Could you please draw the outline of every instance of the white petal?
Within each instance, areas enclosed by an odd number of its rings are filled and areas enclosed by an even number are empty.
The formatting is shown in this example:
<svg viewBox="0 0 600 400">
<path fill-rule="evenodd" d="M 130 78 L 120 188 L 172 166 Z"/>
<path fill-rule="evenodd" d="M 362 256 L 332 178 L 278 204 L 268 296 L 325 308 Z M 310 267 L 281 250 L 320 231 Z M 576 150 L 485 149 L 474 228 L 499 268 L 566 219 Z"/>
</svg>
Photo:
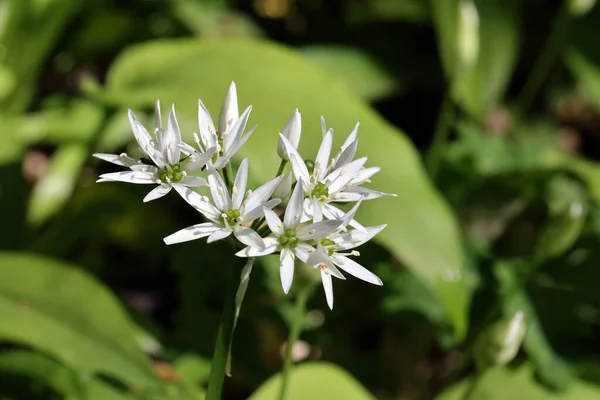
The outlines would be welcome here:
<svg viewBox="0 0 600 400">
<path fill-rule="evenodd" d="M 222 211 L 227 211 L 231 209 L 231 201 L 227 187 L 223 180 L 217 171 L 213 167 L 208 166 L 208 180 L 209 186 L 214 203 L 217 208 Z"/>
<path fill-rule="evenodd" d="M 244 158 L 239 166 L 232 191 L 232 209 L 240 209 L 245 193 L 247 184 L 248 174 L 248 159 Z"/>
<path fill-rule="evenodd" d="M 357 173 L 355 178 L 350 182 L 350 185 L 353 186 L 361 185 L 368 182 L 369 177 L 370 178 L 381 170 L 381 168 L 376 166 L 375 167 L 363 168 Z"/>
<path fill-rule="evenodd" d="M 143 202 L 147 202 L 160 198 L 164 196 L 170 192 L 172 188 L 171 185 L 163 184 L 161 184 L 155 188 L 151 191 L 144 197 Z"/>
<path fill-rule="evenodd" d="M 198 120 L 200 133 L 200 137 L 205 148 L 215 147 L 218 145 L 218 141 L 214 125 L 211 116 L 209 112 L 204 105 L 201 100 L 198 100 Z"/>
<path fill-rule="evenodd" d="M 208 202 L 206 197 L 204 197 L 192 190 L 184 186 L 177 184 L 173 185 L 173 187 L 181 196 L 184 200 L 207 218 L 215 222 L 219 222 L 221 212 L 216 208 L 209 202 Z"/>
<path fill-rule="evenodd" d="M 351 180 L 355 178 L 358 172 L 367 161 L 367 157 L 362 157 L 333 171 L 333 172 L 326 177 L 326 181 L 328 182 L 329 193 L 332 194 L 344 188 Z"/>
<path fill-rule="evenodd" d="M 265 245 L 260 235 L 251 228 L 242 226 L 239 226 L 234 229 L 234 235 L 239 241 L 247 246 L 254 247 L 264 251 Z"/>
<path fill-rule="evenodd" d="M 365 200 L 364 195 L 361 194 L 356 192 L 349 192 L 347 188 L 346 190 L 338 192 L 331 196 L 330 195 L 329 201 L 334 202 L 353 202 L 361 200 Z"/>
<path fill-rule="evenodd" d="M 345 256 L 339 256 L 334 254 L 332 257 L 333 262 L 340 268 L 352 275 L 364 281 L 377 285 L 381 285 L 383 284 L 380 278 L 353 260 Z"/>
<path fill-rule="evenodd" d="M 217 230 L 221 229 L 221 226 L 210 222 L 191 226 L 176 232 L 168 236 L 163 239 L 167 245 L 189 241 L 201 238 L 208 236 L 212 234 Z"/>
<path fill-rule="evenodd" d="M 250 194 L 247 197 L 243 205 L 242 210 L 246 210 L 251 211 L 257 208 L 262 206 L 273 193 L 279 182 L 282 177 L 277 177 L 264 184 L 259 187 Z"/>
<path fill-rule="evenodd" d="M 310 240 L 317 238 L 326 236 L 334 231 L 342 224 L 343 220 L 326 220 L 304 226 L 297 231 L 297 237 L 301 240 L 305 241 Z"/>
<path fill-rule="evenodd" d="M 228 151 L 224 158 L 228 160 L 236 154 L 239 150 L 246 142 L 250 137 L 257 127 L 255 126 L 250 129 L 249 129 L 247 133 L 233 143 L 232 147 Z"/>
<path fill-rule="evenodd" d="M 249 211 L 245 211 L 241 212 L 241 224 L 245 224 L 258 218 L 263 217 L 264 213 L 263 209 L 265 208 L 270 210 L 277 206 L 281 201 L 278 199 L 272 199 L 259 206 L 254 209 Z"/>
<path fill-rule="evenodd" d="M 336 245 L 337 250 L 347 250 L 355 248 L 363 244 L 371 239 L 385 228 L 388 225 L 379 225 L 381 226 L 367 227 L 363 227 L 362 229 L 358 229 L 352 230 L 346 233 L 335 239 Z"/>
<path fill-rule="evenodd" d="M 349 135 L 346 139 L 341 147 L 343 153 L 353 142 L 355 142 L 357 137 L 358 131 L 360 124 L 358 121 Z"/>
<path fill-rule="evenodd" d="M 289 292 L 293 280 L 294 270 L 294 260 L 295 256 L 291 250 L 287 248 L 282 248 L 280 255 L 280 277 L 283 289 L 286 294 Z"/>
<path fill-rule="evenodd" d="M 162 143 L 163 147 L 163 153 L 169 164 L 174 165 L 179 163 L 181 136 L 179 126 L 176 117 L 174 105 L 172 105 L 170 113 L 168 119 L 167 128 L 164 132 Z"/>
<path fill-rule="evenodd" d="M 341 218 L 343 222 L 340 228 L 345 228 L 352 222 L 357 211 L 359 207 L 362 202 L 360 199 L 353 207 L 351 210 L 350 210 Z M 361 225 L 362 230 L 365 230 L 363 226 Z"/>
<path fill-rule="evenodd" d="M 356 140 L 351 143 L 345 148 L 341 147 L 340 149 L 344 149 L 338 155 L 335 162 L 334 167 L 336 169 L 351 162 L 356 154 L 358 144 L 358 140 Z"/>
<path fill-rule="evenodd" d="M 198 153 L 198 149 L 197 151 L 195 148 L 184 142 L 181 142 L 180 145 L 180 150 L 187 156 Z M 201 149 L 204 147 L 200 146 Z"/>
<path fill-rule="evenodd" d="M 318 180 L 316 181 L 321 181 L 327 171 L 327 167 L 329 162 L 329 159 L 331 152 L 333 140 L 333 131 L 330 129 L 324 136 L 315 160 L 314 169 L 314 174 Z"/>
<path fill-rule="evenodd" d="M 329 308 L 332 310 L 333 308 L 334 299 L 333 294 L 332 281 L 331 276 L 326 272 L 322 270 L 321 271 L 321 277 L 324 290 Z"/>
<path fill-rule="evenodd" d="M 341 272 L 337 268 L 329 256 L 327 251 L 322 245 L 318 245 L 317 249 L 311 253 L 306 263 L 318 269 L 325 270 L 329 274 L 338 278 L 345 280 L 345 278 Z"/>
<path fill-rule="evenodd" d="M 160 100 L 158 98 L 155 104 L 155 128 L 158 129 L 162 129 L 162 125 L 161 112 Z"/>
<path fill-rule="evenodd" d="M 283 128 L 281 133 L 286 137 L 293 146 L 297 149 L 300 140 L 301 134 L 301 116 L 297 108 L 292 115 L 288 120 Z M 285 147 L 284 143 L 279 139 L 277 149 L 278 156 L 284 160 L 288 160 L 288 154 Z"/>
<path fill-rule="evenodd" d="M 323 220 L 323 216 L 320 203 L 319 202 L 315 196 L 313 196 L 312 199 L 312 206 L 310 211 L 312 212 L 312 218 L 313 222 L 320 222 Z"/>
<path fill-rule="evenodd" d="M 280 180 L 272 194 L 272 197 L 281 199 L 282 201 L 286 199 L 291 194 L 292 188 L 292 172 L 287 172 Z"/>
<path fill-rule="evenodd" d="M 299 225 L 302 215 L 303 211 L 303 204 L 304 196 L 302 184 L 302 179 L 300 178 L 297 183 L 291 196 L 288 204 L 285 211 L 283 223 L 285 228 L 289 228 L 294 229 Z"/>
<path fill-rule="evenodd" d="M 263 209 L 264 215 L 270 230 L 278 236 L 282 236 L 284 233 L 284 228 L 282 223 L 280 219 L 275 212 L 269 209 L 265 208 Z"/>
<path fill-rule="evenodd" d="M 130 183 L 143 184 L 156 184 L 156 180 L 150 175 L 146 173 L 139 171 L 123 171 L 121 172 L 109 173 L 100 175 L 99 178 L 106 182 L 108 180 L 113 181 L 117 181 Z"/>
<path fill-rule="evenodd" d="M 325 120 L 323 116 L 321 116 L 320 119 L 322 134 L 322 136 L 326 136 L 325 135 L 327 131 Z"/>
<path fill-rule="evenodd" d="M 216 147 L 213 146 L 203 153 L 195 152 L 190 156 L 190 161 L 186 165 L 184 169 L 185 171 L 190 172 L 201 169 L 206 166 L 206 165 L 211 159 L 213 155 L 216 151 Z"/>
<path fill-rule="evenodd" d="M 177 183 L 188 187 L 196 187 L 207 186 L 208 184 L 204 178 L 196 176 L 185 176 L 182 180 Z"/>
<path fill-rule="evenodd" d="M 297 246 L 293 250 L 296 256 L 303 262 L 307 263 L 307 261 L 311 253 L 315 251 L 314 247 L 306 243 L 299 242 Z"/>
<path fill-rule="evenodd" d="M 231 235 L 232 231 L 230 228 L 222 228 L 218 230 L 217 230 L 210 235 L 207 240 L 207 243 L 211 243 L 225 238 Z"/>
<path fill-rule="evenodd" d="M 236 120 L 237 120 L 239 116 L 237 95 L 236 86 L 234 82 L 232 82 L 229 87 L 222 106 L 219 116 L 219 132 L 225 132 L 228 126 L 231 127 Z"/>
<path fill-rule="evenodd" d="M 93 157 L 121 166 L 130 167 L 134 165 L 139 164 L 138 160 L 136 160 L 124 154 L 119 155 L 102 153 L 93 153 Z"/>
<path fill-rule="evenodd" d="M 310 176 L 307 168 L 302 158 L 298 152 L 289 141 L 287 138 L 280 133 L 280 140 L 283 142 L 287 152 L 288 152 L 289 158 L 292 168 L 293 173 L 297 180 L 302 180 L 307 189 L 310 180 Z"/>
<path fill-rule="evenodd" d="M 130 109 L 128 113 L 130 124 L 137 142 L 141 149 L 159 168 L 163 168 L 167 163 L 161 153 L 157 150 L 156 145 L 151 136 L 146 129 L 136 117 Z"/>
<path fill-rule="evenodd" d="M 345 190 L 344 189 L 344 193 L 358 193 L 362 196 L 363 200 L 370 200 L 385 196 L 396 197 L 398 196 L 395 194 L 391 194 L 385 193 L 362 187 L 354 186 L 355 187 L 350 187 Z"/>
<path fill-rule="evenodd" d="M 278 239 L 273 237 L 267 237 L 262 239 L 265 245 L 265 249 L 263 250 L 253 247 L 249 246 L 237 252 L 235 256 L 242 257 L 257 257 L 266 255 L 271 254 L 279 249 Z"/>
<path fill-rule="evenodd" d="M 331 204 L 322 204 L 322 208 L 323 214 L 326 218 L 335 220 L 336 219 L 343 219 L 345 215 L 344 211 L 341 210 Z M 364 230 L 365 228 L 354 219 L 347 224 L 358 229 Z"/>
<path fill-rule="evenodd" d="M 223 151 L 224 155 L 230 157 L 232 156 L 231 151 L 233 148 L 235 143 L 240 140 L 245 129 L 253 106 L 249 106 L 235 122 L 228 132 L 227 131 L 223 139 Z"/>
</svg>

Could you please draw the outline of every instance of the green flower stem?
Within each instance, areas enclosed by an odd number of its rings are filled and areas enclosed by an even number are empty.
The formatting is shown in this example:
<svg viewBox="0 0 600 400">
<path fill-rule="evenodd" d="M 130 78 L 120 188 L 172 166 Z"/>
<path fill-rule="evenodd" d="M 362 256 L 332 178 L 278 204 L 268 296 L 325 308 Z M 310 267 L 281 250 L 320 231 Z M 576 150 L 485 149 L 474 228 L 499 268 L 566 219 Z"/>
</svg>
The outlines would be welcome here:
<svg viewBox="0 0 600 400">
<path fill-rule="evenodd" d="M 233 174 L 232 170 L 231 163 L 227 163 L 226 168 L 222 169 L 222 173 L 224 181 L 229 191 L 231 192 L 233 185 Z"/>
<path fill-rule="evenodd" d="M 474 394 L 482 379 L 486 371 L 485 369 L 477 369 L 474 377 L 470 381 L 466 390 L 462 396 L 461 395 L 461 400 L 475 400 Z"/>
<path fill-rule="evenodd" d="M 222 313 L 212 360 L 207 392 L 206 396 L 206 400 L 220 400 L 222 391 L 223 383 L 226 372 L 230 347 L 231 343 L 236 311 L 235 301 L 236 293 L 240 283 L 241 275 L 239 269 L 235 268 L 231 271 L 230 279 L 225 297 L 225 301 Z"/>
<path fill-rule="evenodd" d="M 275 176 L 280 176 L 283 172 L 287 163 L 287 160 L 282 159 L 279 166 L 278 170 Z"/>
<path fill-rule="evenodd" d="M 295 300 L 295 305 L 292 323 L 290 329 L 286 346 L 286 350 L 282 375 L 282 380 L 279 395 L 279 400 L 284 400 L 286 396 L 286 392 L 288 387 L 290 372 L 293 364 L 292 351 L 295 343 L 298 339 L 302 330 L 306 312 L 306 304 L 314 286 L 313 284 L 307 284 L 298 294 Z"/>
<path fill-rule="evenodd" d="M 454 119 L 454 111 L 449 89 L 448 90 L 443 98 L 435 130 L 432 144 L 429 150 L 425 161 L 426 167 L 433 181 L 437 175 L 441 163 L 450 129 Z"/>
</svg>

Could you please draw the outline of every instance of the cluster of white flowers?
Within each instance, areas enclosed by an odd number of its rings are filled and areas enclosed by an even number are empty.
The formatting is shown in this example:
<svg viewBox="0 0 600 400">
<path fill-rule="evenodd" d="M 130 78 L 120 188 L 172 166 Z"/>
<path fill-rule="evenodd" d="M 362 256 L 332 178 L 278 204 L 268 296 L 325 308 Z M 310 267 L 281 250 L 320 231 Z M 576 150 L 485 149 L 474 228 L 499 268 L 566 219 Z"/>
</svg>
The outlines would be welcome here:
<svg viewBox="0 0 600 400">
<path fill-rule="evenodd" d="M 245 157 L 241 162 L 234 180 L 230 172 L 231 159 L 249 138 L 255 128 L 245 132 L 251 109 L 251 105 L 239 116 L 236 88 L 232 82 L 220 112 L 217 130 L 207 109 L 199 99 L 198 112 L 199 134 L 193 133 L 196 148 L 183 142 L 173 105 L 165 129 L 162 124 L 160 102 L 156 103 L 156 125 L 152 136 L 130 110 L 129 119 L 136 141 L 149 164 L 124 154 L 93 154 L 98 158 L 130 169 L 101 175 L 97 182 L 116 181 L 157 185 L 144 199 L 145 202 L 160 198 L 174 189 L 208 221 L 178 231 L 164 238 L 166 245 L 208 237 L 208 243 L 234 236 L 243 246 L 235 255 L 242 257 L 257 257 L 279 252 L 280 256 L 280 275 L 284 292 L 288 293 L 292 283 L 296 258 L 319 271 L 329 307 L 333 307 L 332 277 L 346 279 L 340 269 L 358 278 L 376 285 L 383 284 L 379 278 L 349 257 L 359 255 L 355 248 L 368 241 L 386 226 L 364 227 L 353 218 L 361 202 L 389 195 L 362 187 L 378 171 L 378 167 L 365 168 L 366 156 L 353 161 L 357 148 L 358 123 L 337 152 L 332 158 L 333 131 L 325 127 L 325 120 L 321 118 L 323 140 L 314 161 L 304 161 L 297 149 L 301 135 L 301 115 L 296 109 L 279 134 L 277 152 L 282 160 L 280 175 L 252 191 L 247 189 L 249 162 Z M 335 203 L 357 202 L 348 213 L 340 210 Z M 211 197 L 204 196 L 189 188 L 208 186 Z M 275 210 L 285 201 L 288 201 L 282 219 Z M 283 175 L 283 168 L 288 161 L 291 165 L 292 172 Z"/>
</svg>

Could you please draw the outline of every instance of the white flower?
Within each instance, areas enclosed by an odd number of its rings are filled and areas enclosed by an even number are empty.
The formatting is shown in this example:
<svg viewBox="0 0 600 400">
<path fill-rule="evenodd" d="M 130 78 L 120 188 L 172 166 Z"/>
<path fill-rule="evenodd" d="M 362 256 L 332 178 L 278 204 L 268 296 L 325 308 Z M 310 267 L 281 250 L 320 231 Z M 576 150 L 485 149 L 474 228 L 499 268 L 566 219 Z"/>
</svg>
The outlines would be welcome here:
<svg viewBox="0 0 600 400">
<path fill-rule="evenodd" d="M 278 198 L 282 201 L 288 198 L 292 191 L 292 173 L 288 171 L 282 178 L 280 182 L 277 186 L 272 195 L 272 198 Z"/>
<path fill-rule="evenodd" d="M 216 150 L 216 147 L 209 147 L 205 153 L 197 153 L 180 160 L 182 141 L 179 127 L 175 113 L 174 104 L 171 108 L 166 129 L 161 128 L 160 101 L 156 101 L 156 125 L 153 138 L 130 109 L 128 112 L 129 120 L 136 140 L 145 156 L 155 164 L 153 165 L 143 164 L 141 160 L 137 160 L 124 153 L 118 155 L 99 153 L 93 154 L 93 156 L 112 163 L 130 168 L 130 171 L 102 174 L 97 182 L 117 181 L 141 184 L 159 184 L 142 200 L 146 202 L 159 198 L 167 194 L 172 188 L 180 185 L 189 187 L 206 186 L 206 182 L 203 178 L 189 175 L 193 171 L 203 168 Z"/>
<path fill-rule="evenodd" d="M 251 245 L 235 254 L 241 257 L 258 257 L 280 251 L 280 277 L 284 292 L 288 293 L 292 283 L 294 271 L 294 260 L 297 256 L 301 261 L 306 262 L 310 254 L 315 249 L 308 243 L 315 238 L 324 236 L 333 231 L 342 224 L 342 220 L 328 220 L 299 227 L 303 209 L 303 197 L 302 180 L 300 179 L 296 185 L 285 211 L 283 223 L 274 211 L 265 208 L 264 213 L 267 223 L 274 236 L 270 236 L 263 239 L 265 246 L 264 250 Z"/>
<path fill-rule="evenodd" d="M 300 140 L 301 134 L 301 116 L 297 108 L 285 125 L 281 132 L 283 136 L 287 138 L 293 147 L 297 149 Z M 290 160 L 284 144 L 281 140 L 278 141 L 277 152 L 279 157 L 286 161 Z"/>
<path fill-rule="evenodd" d="M 377 285 L 383 285 L 381 279 L 347 256 L 356 256 L 361 255 L 356 251 L 346 252 L 357 247 L 373 238 L 378 233 L 385 228 L 386 225 L 346 231 L 345 228 L 352 220 L 358 208 L 360 201 L 344 216 L 343 221 L 338 230 L 323 237 L 315 238 L 317 243 L 317 247 L 315 251 L 311 253 L 306 263 L 320 270 L 322 282 L 329 308 L 333 308 L 333 298 L 332 275 L 340 279 L 345 279 L 339 269 L 341 269 L 350 274 L 364 281 Z M 315 207 L 316 213 L 315 222 L 319 221 L 322 217 L 318 212 L 319 208 Z"/>
<path fill-rule="evenodd" d="M 194 225 L 174 233 L 163 240 L 167 244 L 172 244 L 208 237 L 207 241 L 210 243 L 228 237 L 233 233 L 240 242 L 248 246 L 253 246 L 259 249 L 264 249 L 263 239 L 255 231 L 245 225 L 254 220 L 263 216 L 263 210 L 269 210 L 280 203 L 279 199 L 268 200 L 282 177 L 275 178 L 258 188 L 253 192 L 249 190 L 244 199 L 248 175 L 248 160 L 244 159 L 239 167 L 232 190 L 231 197 L 224 182 L 216 170 L 208 165 L 208 181 L 214 205 L 209 202 L 207 198 L 187 188 L 176 188 L 185 200 L 207 218 L 210 222 L 203 223 Z"/>
<path fill-rule="evenodd" d="M 201 152 L 208 148 L 217 147 L 217 152 L 211 160 L 212 165 L 217 169 L 222 169 L 229 163 L 232 157 L 245 143 L 251 135 L 256 127 L 251 128 L 247 133 L 244 133 L 252 107 L 248 107 L 241 116 L 239 116 L 235 83 L 232 82 L 229 88 L 219 116 L 219 129 L 217 133 L 211 115 L 200 99 L 198 102 L 198 119 L 200 136 L 195 135 L 195 140 Z M 197 151 L 188 146 L 184 149 L 188 154 Z"/>
</svg>

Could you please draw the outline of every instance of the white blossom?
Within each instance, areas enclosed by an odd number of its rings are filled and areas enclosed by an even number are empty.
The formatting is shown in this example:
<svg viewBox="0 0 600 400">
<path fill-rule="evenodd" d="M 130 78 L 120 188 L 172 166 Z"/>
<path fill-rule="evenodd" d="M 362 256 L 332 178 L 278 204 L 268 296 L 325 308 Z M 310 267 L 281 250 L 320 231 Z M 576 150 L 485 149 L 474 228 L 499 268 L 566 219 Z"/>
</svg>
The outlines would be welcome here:
<svg viewBox="0 0 600 400">
<path fill-rule="evenodd" d="M 297 149 L 300 140 L 301 134 L 301 116 L 297 108 L 283 127 L 281 134 L 286 137 L 293 147 Z M 278 140 L 277 152 L 280 158 L 287 161 L 290 160 L 284 144 L 281 140 Z"/>
</svg>

